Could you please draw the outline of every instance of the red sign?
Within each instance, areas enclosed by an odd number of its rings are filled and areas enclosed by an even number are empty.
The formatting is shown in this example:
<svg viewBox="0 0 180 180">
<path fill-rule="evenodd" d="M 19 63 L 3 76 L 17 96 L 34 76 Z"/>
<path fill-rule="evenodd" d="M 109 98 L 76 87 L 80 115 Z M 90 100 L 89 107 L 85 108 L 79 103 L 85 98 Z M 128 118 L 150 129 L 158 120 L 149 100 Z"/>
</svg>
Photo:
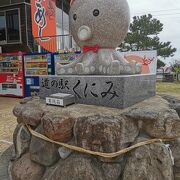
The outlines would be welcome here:
<svg viewBox="0 0 180 180">
<path fill-rule="evenodd" d="M 4 54 L 1 54 L 2 58 L 0 61 L 0 96 L 8 96 L 19 97 L 23 97 L 24 95 L 24 81 L 23 68 L 23 64 L 22 57 L 23 53 L 8 53 Z"/>
<path fill-rule="evenodd" d="M 31 7 L 32 25 L 32 29 L 33 35 L 38 43 L 44 48 L 49 51 L 52 52 L 56 52 L 56 9 L 56 0 L 31 0 Z"/>
</svg>

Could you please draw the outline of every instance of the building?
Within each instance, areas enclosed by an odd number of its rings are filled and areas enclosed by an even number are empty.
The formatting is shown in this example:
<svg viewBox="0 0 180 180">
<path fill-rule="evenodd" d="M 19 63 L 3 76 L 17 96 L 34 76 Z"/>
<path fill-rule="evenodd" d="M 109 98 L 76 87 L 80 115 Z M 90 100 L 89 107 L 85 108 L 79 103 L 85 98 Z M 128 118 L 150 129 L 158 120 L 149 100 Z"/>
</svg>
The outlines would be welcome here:
<svg viewBox="0 0 180 180">
<path fill-rule="evenodd" d="M 31 5 L 30 0 L 0 0 L 0 46 L 2 50 L 3 53 L 8 53 L 21 51 L 24 52 L 36 52 L 39 46 L 36 40 L 40 37 L 33 37 L 32 32 L 31 9 Z M 56 24 L 57 24 L 56 28 L 57 28 L 55 37 L 51 37 L 56 39 L 57 41 L 57 49 L 63 48 L 62 49 L 66 48 L 66 46 L 71 46 L 72 43 L 68 43 L 70 42 L 69 35 L 69 19 L 68 14 L 70 6 L 69 0 L 56 0 L 56 14 L 57 20 Z M 42 0 L 38 0 L 36 1 L 40 1 Z M 50 1 L 52 0 L 48 0 L 46 1 Z"/>
</svg>

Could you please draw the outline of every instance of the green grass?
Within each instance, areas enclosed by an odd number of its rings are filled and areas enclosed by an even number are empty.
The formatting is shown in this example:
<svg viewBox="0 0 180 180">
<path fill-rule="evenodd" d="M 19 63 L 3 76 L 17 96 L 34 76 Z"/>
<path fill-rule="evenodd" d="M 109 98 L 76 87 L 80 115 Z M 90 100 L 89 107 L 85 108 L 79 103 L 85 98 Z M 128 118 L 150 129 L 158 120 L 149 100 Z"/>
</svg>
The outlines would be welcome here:
<svg viewBox="0 0 180 180">
<path fill-rule="evenodd" d="M 180 82 L 166 83 L 168 82 L 157 82 L 157 93 L 166 94 L 170 94 L 179 95 L 180 97 Z"/>
</svg>

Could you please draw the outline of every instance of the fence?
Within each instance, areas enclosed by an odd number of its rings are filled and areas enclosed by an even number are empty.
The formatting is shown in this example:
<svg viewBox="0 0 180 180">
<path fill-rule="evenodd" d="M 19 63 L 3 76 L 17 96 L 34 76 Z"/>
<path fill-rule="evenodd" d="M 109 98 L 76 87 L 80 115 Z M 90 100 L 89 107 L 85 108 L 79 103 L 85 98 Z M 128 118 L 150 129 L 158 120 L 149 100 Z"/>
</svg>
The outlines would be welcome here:
<svg viewBox="0 0 180 180">
<path fill-rule="evenodd" d="M 34 38 L 33 49 L 34 52 L 54 52 L 67 51 L 71 50 L 76 51 L 80 50 L 80 49 L 76 44 L 71 35 L 56 35 L 56 36 L 38 37 L 36 37 Z"/>
</svg>

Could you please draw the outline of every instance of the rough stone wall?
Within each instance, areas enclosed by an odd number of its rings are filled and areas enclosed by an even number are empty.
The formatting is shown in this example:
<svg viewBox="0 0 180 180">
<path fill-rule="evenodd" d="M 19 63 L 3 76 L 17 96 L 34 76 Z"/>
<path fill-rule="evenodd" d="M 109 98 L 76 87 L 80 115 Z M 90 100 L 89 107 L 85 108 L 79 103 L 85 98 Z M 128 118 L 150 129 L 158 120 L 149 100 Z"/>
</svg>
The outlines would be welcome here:
<svg viewBox="0 0 180 180">
<path fill-rule="evenodd" d="M 124 110 L 78 104 L 63 108 L 51 106 L 46 106 L 43 101 L 37 98 L 34 99 L 30 98 L 22 100 L 13 110 L 15 116 L 17 117 L 18 125 L 14 133 L 14 152 L 12 160 L 11 173 L 13 180 L 22 180 L 26 179 L 31 180 L 106 180 L 174 180 L 180 180 L 180 142 L 178 140 L 164 144 L 163 142 L 143 146 L 123 155 L 112 159 L 108 159 L 75 152 L 66 148 L 58 146 L 32 136 L 25 127 L 24 123 L 28 124 L 36 131 L 56 141 L 64 142 L 73 145 L 79 146 L 89 150 L 104 152 L 115 152 L 119 150 L 130 146 L 139 142 L 154 138 L 175 138 L 180 137 L 180 119 L 178 113 L 178 103 L 171 103 L 159 96 L 156 96 L 129 108 Z M 167 145 L 170 144 L 171 152 Z"/>
</svg>

